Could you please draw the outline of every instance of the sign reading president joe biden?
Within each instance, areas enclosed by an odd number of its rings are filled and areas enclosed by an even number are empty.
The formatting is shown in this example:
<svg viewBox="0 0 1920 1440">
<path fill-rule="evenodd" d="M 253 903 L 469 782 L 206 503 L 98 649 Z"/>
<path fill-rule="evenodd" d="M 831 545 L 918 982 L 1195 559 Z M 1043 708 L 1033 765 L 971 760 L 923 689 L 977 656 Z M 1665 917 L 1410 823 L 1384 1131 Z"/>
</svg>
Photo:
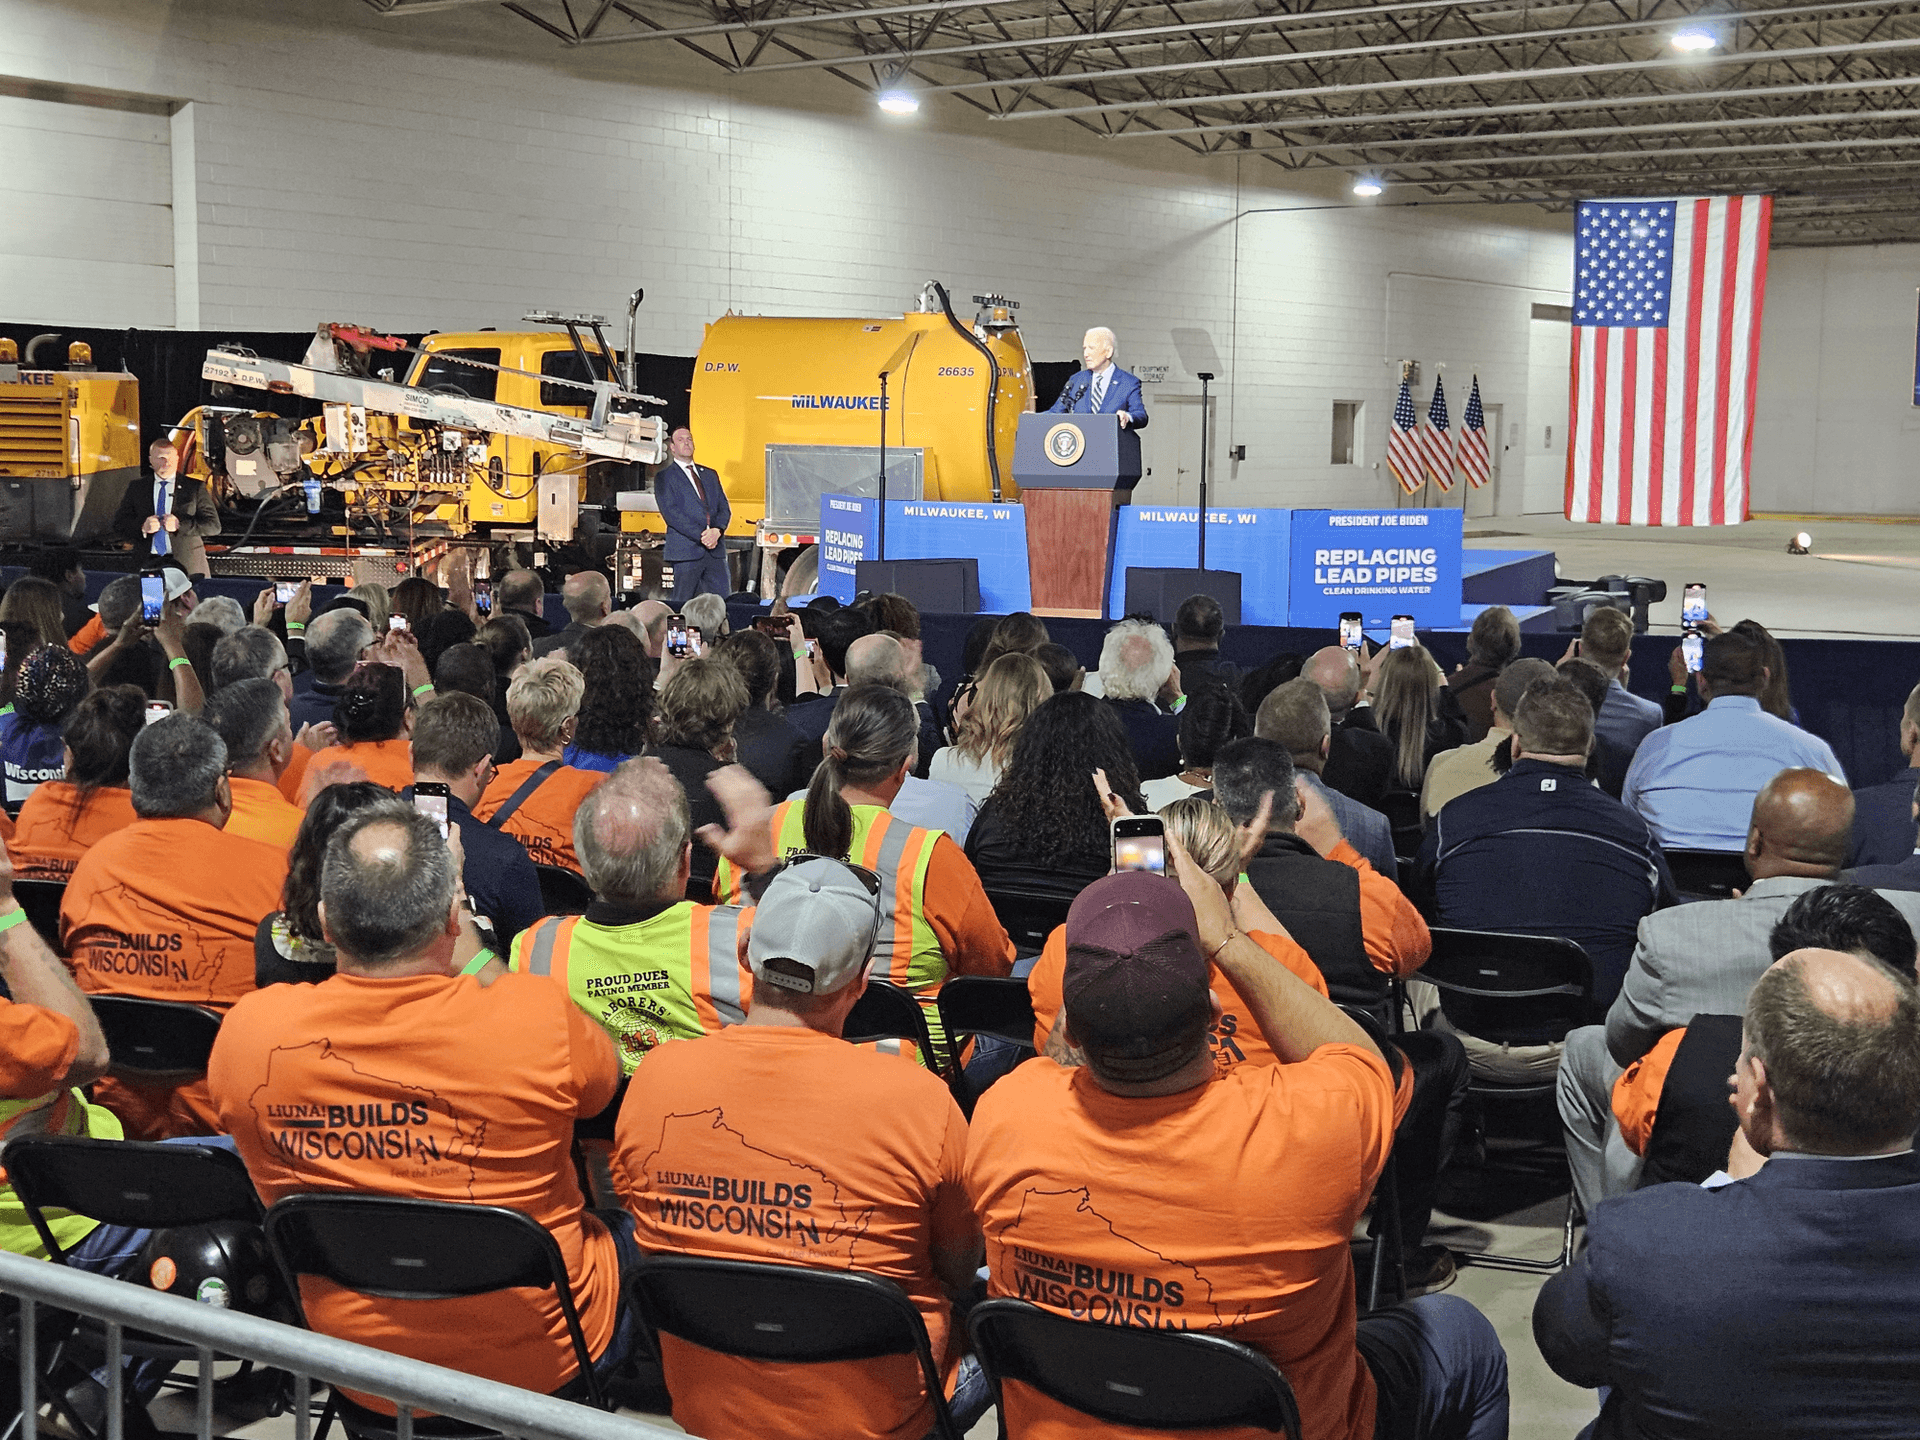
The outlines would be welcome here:
<svg viewBox="0 0 1920 1440">
<path fill-rule="evenodd" d="M 1367 629 L 1386 628 L 1394 614 L 1409 614 L 1422 626 L 1458 627 L 1462 617 L 1461 585 L 1462 511 L 1451 509 L 1393 511 L 1293 511 L 1290 624 L 1303 627 L 1336 626 L 1341 612 L 1360 611 Z"/>
</svg>

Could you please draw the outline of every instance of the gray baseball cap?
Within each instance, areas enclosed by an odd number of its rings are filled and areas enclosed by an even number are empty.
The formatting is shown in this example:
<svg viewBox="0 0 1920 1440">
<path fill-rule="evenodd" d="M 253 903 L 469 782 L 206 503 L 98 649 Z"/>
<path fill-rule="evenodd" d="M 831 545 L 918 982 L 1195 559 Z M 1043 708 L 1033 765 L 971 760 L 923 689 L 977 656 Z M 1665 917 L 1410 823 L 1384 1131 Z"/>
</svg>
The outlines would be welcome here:
<svg viewBox="0 0 1920 1440">
<path fill-rule="evenodd" d="M 872 955 L 881 918 L 877 875 L 835 859 L 816 856 L 797 858 L 771 880 L 755 909 L 747 956 L 755 981 L 803 994 L 828 995 L 839 991 L 860 975 Z M 766 969 L 769 960 L 787 962 L 775 970 Z"/>
</svg>

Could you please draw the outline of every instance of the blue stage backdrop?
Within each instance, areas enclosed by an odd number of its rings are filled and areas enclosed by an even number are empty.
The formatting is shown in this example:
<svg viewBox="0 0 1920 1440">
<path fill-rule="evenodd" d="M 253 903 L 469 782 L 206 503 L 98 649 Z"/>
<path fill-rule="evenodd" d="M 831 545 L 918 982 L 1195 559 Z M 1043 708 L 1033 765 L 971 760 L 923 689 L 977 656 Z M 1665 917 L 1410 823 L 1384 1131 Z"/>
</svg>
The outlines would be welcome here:
<svg viewBox="0 0 1920 1440">
<path fill-rule="evenodd" d="M 1418 626 L 1456 628 L 1461 622 L 1462 511 L 1442 509 L 1390 511 L 1299 510 L 1292 512 L 1292 575 L 1289 623 L 1296 627 L 1336 626 L 1341 612 L 1359 610 L 1369 631 L 1387 628 L 1393 614 L 1412 614 Z"/>
<path fill-rule="evenodd" d="M 1207 563 L 1210 570 L 1237 571 L 1242 575 L 1242 623 L 1280 627 L 1288 623 L 1289 534 L 1294 513 L 1286 510 L 1209 508 L 1207 535 Z M 1108 616 L 1116 618 L 1125 613 L 1125 573 L 1129 566 L 1147 568 L 1187 568 L 1196 565 L 1198 546 L 1198 508 L 1127 506 L 1118 510 Z"/>
<path fill-rule="evenodd" d="M 1024 512 L 1019 505 L 1008 503 L 892 500 L 888 502 L 885 558 L 891 560 L 970 557 L 977 559 L 982 610 L 1004 614 L 1029 608 L 1030 586 Z M 822 496 L 820 530 L 822 539 L 820 592 L 850 603 L 856 592 L 856 562 L 879 557 L 877 499 L 828 494 Z"/>
</svg>

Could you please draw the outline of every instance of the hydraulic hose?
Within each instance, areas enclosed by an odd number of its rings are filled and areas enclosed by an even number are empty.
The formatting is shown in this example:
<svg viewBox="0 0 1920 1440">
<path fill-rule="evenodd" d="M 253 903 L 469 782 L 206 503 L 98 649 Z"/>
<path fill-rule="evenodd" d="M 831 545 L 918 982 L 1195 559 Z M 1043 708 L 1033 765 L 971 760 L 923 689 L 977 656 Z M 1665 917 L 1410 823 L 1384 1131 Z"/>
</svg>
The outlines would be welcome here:
<svg viewBox="0 0 1920 1440">
<path fill-rule="evenodd" d="M 997 454 L 996 408 L 998 385 L 998 361 L 991 349 L 972 329 L 962 324 L 955 315 L 944 287 L 937 281 L 931 281 L 932 285 L 948 322 L 961 337 L 981 354 L 987 365 L 988 385 L 986 411 L 986 445 L 993 501 L 997 503 L 1003 498 Z"/>
</svg>

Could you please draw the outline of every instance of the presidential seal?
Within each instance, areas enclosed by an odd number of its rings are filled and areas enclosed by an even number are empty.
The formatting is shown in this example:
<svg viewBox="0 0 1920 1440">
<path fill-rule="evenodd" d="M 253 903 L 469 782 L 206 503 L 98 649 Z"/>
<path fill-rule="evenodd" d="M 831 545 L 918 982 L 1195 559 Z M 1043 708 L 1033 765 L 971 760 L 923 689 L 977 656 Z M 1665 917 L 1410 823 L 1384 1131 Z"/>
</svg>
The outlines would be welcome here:
<svg viewBox="0 0 1920 1440">
<path fill-rule="evenodd" d="M 1084 454 L 1085 444 L 1084 435 L 1079 426 L 1071 422 L 1062 422 L 1052 427 L 1045 436 L 1044 447 L 1048 459 L 1057 466 L 1071 466 Z"/>
</svg>

